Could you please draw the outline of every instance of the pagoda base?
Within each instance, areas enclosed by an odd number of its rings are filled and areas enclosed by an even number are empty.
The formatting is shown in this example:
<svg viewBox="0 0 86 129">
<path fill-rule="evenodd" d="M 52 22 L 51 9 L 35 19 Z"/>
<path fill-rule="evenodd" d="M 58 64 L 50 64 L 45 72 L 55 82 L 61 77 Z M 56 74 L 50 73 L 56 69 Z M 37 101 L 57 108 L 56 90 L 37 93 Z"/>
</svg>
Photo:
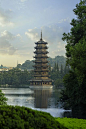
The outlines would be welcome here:
<svg viewBox="0 0 86 129">
<path fill-rule="evenodd" d="M 29 88 L 34 89 L 49 89 L 53 88 L 53 85 L 43 85 L 45 86 L 39 85 L 32 86 L 34 85 L 30 86 L 29 87 Z"/>
</svg>

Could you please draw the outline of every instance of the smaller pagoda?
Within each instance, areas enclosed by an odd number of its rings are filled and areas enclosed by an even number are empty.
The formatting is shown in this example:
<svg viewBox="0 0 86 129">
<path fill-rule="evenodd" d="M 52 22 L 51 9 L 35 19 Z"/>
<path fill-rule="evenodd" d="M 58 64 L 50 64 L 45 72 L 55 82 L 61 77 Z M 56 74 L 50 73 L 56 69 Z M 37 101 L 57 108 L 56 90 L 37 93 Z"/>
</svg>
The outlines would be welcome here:
<svg viewBox="0 0 86 129">
<path fill-rule="evenodd" d="M 40 41 L 36 42 L 35 44 L 36 44 L 34 53 L 35 53 L 34 59 L 35 57 L 34 63 L 35 63 L 33 67 L 34 67 L 34 79 L 30 80 L 30 88 L 52 88 L 52 80 L 50 79 L 48 74 L 49 70 L 48 61 L 47 62 L 48 55 L 47 57 L 48 52 L 47 49 L 48 49 L 47 45 L 48 43 L 44 41 L 43 42 L 42 35 L 42 31 L 41 33 L 41 37 Z"/>
</svg>

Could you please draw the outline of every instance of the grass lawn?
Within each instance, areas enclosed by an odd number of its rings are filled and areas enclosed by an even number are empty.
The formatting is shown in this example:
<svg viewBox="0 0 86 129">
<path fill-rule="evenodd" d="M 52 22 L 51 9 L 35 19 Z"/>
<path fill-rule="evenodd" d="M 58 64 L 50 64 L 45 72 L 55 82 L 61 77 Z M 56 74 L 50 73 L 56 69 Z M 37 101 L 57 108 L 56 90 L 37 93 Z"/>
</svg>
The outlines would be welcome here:
<svg viewBox="0 0 86 129">
<path fill-rule="evenodd" d="M 64 117 L 66 118 L 55 118 L 56 120 L 57 121 L 61 124 L 69 129 L 86 129 L 86 119 L 80 119 L 72 118 L 68 118 Z"/>
</svg>

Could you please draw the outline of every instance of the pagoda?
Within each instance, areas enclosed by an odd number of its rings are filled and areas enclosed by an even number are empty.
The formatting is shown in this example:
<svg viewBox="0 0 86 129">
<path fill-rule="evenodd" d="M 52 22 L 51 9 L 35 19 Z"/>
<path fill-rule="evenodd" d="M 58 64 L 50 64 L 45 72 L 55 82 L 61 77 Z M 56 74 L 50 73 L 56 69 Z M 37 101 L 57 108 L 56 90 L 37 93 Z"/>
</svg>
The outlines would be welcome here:
<svg viewBox="0 0 86 129">
<path fill-rule="evenodd" d="M 33 67 L 34 67 L 34 79 L 30 80 L 30 88 L 52 88 L 52 81 L 49 77 L 48 72 L 49 72 L 49 68 L 47 58 L 48 58 L 47 54 L 50 53 L 46 50 L 48 49 L 47 45 L 48 43 L 44 41 L 43 42 L 42 35 L 42 31 L 41 33 L 41 37 L 40 41 L 39 41 L 34 44 L 36 44 L 34 53 L 35 53 L 34 59 L 35 57 L 34 63 L 35 63 Z"/>
</svg>

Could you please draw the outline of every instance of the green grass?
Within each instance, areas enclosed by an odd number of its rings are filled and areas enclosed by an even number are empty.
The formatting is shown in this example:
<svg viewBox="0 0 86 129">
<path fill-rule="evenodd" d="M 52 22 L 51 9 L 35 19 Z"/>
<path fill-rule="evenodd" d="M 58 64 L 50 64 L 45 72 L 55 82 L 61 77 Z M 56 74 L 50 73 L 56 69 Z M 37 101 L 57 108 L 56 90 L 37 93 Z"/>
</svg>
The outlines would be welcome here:
<svg viewBox="0 0 86 129">
<path fill-rule="evenodd" d="M 64 117 L 66 118 L 56 118 L 56 122 L 57 121 L 61 124 L 69 129 L 86 129 L 86 119 L 80 119 L 72 118 L 68 118 Z"/>
</svg>

